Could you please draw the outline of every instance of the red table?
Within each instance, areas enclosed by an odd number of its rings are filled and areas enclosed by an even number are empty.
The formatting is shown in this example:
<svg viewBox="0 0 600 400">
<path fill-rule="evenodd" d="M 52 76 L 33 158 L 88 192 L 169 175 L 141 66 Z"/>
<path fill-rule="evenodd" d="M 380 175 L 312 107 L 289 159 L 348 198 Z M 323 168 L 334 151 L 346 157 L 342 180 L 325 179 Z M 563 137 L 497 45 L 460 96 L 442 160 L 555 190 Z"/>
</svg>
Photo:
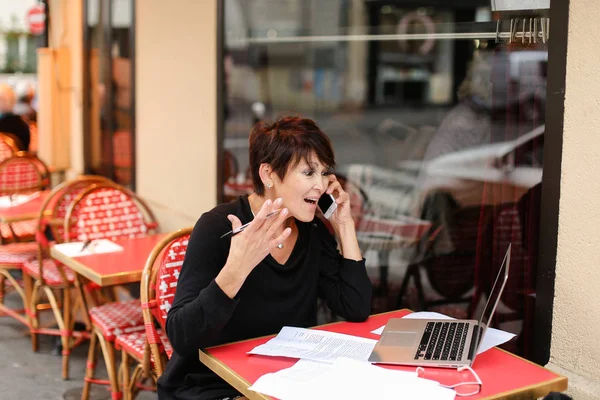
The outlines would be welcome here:
<svg viewBox="0 0 600 400">
<path fill-rule="evenodd" d="M 36 219 L 39 215 L 40 210 L 43 203 L 51 192 L 49 189 L 41 192 L 40 194 L 29 201 L 18 205 L 7 207 L 0 207 L 0 223 L 10 223 L 27 220 Z"/>
<path fill-rule="evenodd" d="M 141 280 L 141 274 L 147 259 L 153 249 L 166 234 L 157 234 L 139 238 L 112 240 L 116 243 L 123 247 L 123 251 L 103 253 L 72 257 L 66 255 L 57 250 L 55 247 L 51 247 L 51 256 L 69 267 L 74 271 L 91 281 L 103 287 L 138 282 Z"/>
<path fill-rule="evenodd" d="M 473 367 L 483 382 L 482 390 L 478 395 L 467 397 L 465 399 L 533 399 L 544 396 L 552 391 L 564 391 L 567 387 L 567 378 L 512 354 L 500 349 L 494 348 L 478 356 Z M 292 366 L 297 360 L 288 358 L 245 354 L 258 345 L 266 342 L 274 336 L 268 336 L 214 347 L 199 351 L 200 361 L 250 399 L 271 399 L 271 397 L 248 390 L 248 387 L 264 374 L 278 371 Z M 380 337 L 369 332 L 385 324 L 389 318 L 399 318 L 411 312 L 407 310 L 400 310 L 371 316 L 365 323 L 340 322 L 316 327 L 318 329 L 375 339 Z M 440 368 L 426 368 L 425 378 L 433 379 L 445 384 L 457 383 L 455 379 L 455 370 L 448 370 Z M 415 367 L 385 366 L 387 368 L 411 371 L 415 371 Z"/>
</svg>

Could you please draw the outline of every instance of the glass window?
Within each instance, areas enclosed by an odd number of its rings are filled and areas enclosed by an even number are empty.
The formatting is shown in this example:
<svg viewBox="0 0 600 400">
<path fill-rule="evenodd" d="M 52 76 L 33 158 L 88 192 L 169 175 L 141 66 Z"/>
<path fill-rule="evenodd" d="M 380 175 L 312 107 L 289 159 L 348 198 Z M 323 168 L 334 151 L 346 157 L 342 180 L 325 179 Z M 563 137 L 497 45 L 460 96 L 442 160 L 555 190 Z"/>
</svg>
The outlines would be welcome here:
<svg viewBox="0 0 600 400">
<path fill-rule="evenodd" d="M 492 12 L 487 1 L 442 2 L 438 1 L 264 0 L 225 0 L 223 72 L 225 79 L 223 134 L 223 198 L 227 200 L 252 190 L 248 172 L 248 135 L 254 122 L 292 112 L 314 119 L 333 141 L 338 166 L 336 173 L 352 196 L 356 226 L 374 288 L 373 313 L 405 307 L 415 310 L 433 310 L 456 317 L 478 317 L 508 246 L 512 242 L 510 279 L 492 325 L 519 335 L 504 347 L 531 358 L 535 299 L 540 195 L 545 115 L 547 55 L 547 19 L 533 11 L 524 19 Z"/>
<path fill-rule="evenodd" d="M 133 115 L 134 109 L 132 79 L 132 52 L 133 0 L 87 0 L 87 43 L 89 51 L 88 64 L 89 75 L 88 92 L 88 107 L 87 154 L 86 161 L 87 167 L 91 172 L 107 176 L 124 185 L 132 185 L 134 176 L 133 151 Z"/>
</svg>

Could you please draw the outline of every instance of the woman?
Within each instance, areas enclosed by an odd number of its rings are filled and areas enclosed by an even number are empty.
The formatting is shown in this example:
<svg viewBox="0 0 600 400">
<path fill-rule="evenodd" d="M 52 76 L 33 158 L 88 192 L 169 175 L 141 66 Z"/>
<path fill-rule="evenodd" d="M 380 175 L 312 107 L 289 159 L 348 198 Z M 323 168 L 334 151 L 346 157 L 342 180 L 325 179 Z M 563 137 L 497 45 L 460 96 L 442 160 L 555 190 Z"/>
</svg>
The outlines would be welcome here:
<svg viewBox="0 0 600 400">
<path fill-rule="evenodd" d="M 308 327 L 317 324 L 317 297 L 323 298 L 334 312 L 350 321 L 364 321 L 370 314 L 371 286 L 357 241 L 350 209 L 349 197 L 331 172 L 335 162 L 330 141 L 312 120 L 285 116 L 272 125 L 258 123 L 251 132 L 249 147 L 254 193 L 217 207 L 201 216 L 193 231 L 179 278 L 176 295 L 166 323 L 167 334 L 175 351 L 158 383 L 159 399 L 229 399 L 242 398 L 237 391 L 200 363 L 197 349 L 234 341 L 277 333 L 284 326 Z M 329 219 L 339 241 L 339 246 L 321 221 L 315 217 L 317 201 L 323 193 L 334 194 L 338 208 Z M 223 234 L 248 222 L 249 226 L 242 232 L 231 237 L 221 238 Z M 266 216 L 276 209 L 281 211 L 270 218 Z"/>
</svg>

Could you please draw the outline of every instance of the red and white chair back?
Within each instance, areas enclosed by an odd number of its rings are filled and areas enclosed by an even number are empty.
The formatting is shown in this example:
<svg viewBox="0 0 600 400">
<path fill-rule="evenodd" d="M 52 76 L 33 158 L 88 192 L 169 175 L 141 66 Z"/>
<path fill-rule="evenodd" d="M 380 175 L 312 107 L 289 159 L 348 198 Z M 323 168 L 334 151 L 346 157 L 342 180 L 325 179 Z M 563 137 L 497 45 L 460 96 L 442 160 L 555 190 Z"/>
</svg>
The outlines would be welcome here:
<svg viewBox="0 0 600 400">
<path fill-rule="evenodd" d="M 64 236 L 66 241 L 84 241 L 105 238 L 110 239 L 131 238 L 144 236 L 154 232 L 157 228 L 157 223 L 152 213 L 142 200 L 126 188 L 115 184 L 105 183 L 96 184 L 79 194 L 70 206 L 66 213 L 64 229 Z"/>
<path fill-rule="evenodd" d="M 74 180 L 66 182 L 56 187 L 50 197 L 47 208 L 51 211 L 46 214 L 46 219 L 40 219 L 40 223 L 38 227 L 38 233 L 44 235 L 48 220 L 63 221 L 66 216 L 68 208 L 77 196 L 92 185 L 98 183 L 110 182 L 108 179 L 100 176 L 81 176 Z M 59 243 L 64 241 L 64 224 L 59 224 L 50 224 L 50 228 L 55 239 Z"/>
<path fill-rule="evenodd" d="M 161 375 L 166 364 L 166 359 L 171 358 L 172 348 L 164 332 L 167 315 L 173 301 L 182 264 L 184 260 L 192 228 L 188 227 L 172 233 L 161 241 L 154 249 L 148 259 L 142 274 L 141 291 L 142 308 L 147 339 L 149 343 L 155 370 L 157 377 Z M 153 322 L 157 321 L 161 329 L 157 330 Z"/>
<path fill-rule="evenodd" d="M 21 193 L 32 193 L 44 189 L 48 186 L 49 174 L 47 168 L 43 162 L 33 155 L 22 152 L 20 152 L 15 155 L 1 162 L 0 163 L 0 196 L 20 194 Z"/>
<path fill-rule="evenodd" d="M 187 249 L 189 238 L 189 234 L 185 234 L 175 239 L 167 245 L 163 253 L 159 268 L 157 274 L 155 289 L 157 303 L 156 314 L 157 319 L 161 327 L 165 327 L 167 315 L 172 305 L 182 264 L 184 260 Z"/>
<path fill-rule="evenodd" d="M 37 260 L 27 265 L 30 274 L 40 280 L 45 284 L 58 285 L 73 281 L 73 276 L 72 271 L 59 265 L 52 259 L 48 258 L 50 243 L 46 234 L 49 227 L 55 242 L 59 243 L 63 242 L 64 232 L 64 225 L 59 223 L 66 217 L 66 211 L 77 195 L 87 188 L 96 183 L 109 181 L 106 178 L 98 176 L 82 176 L 70 181 L 64 182 L 52 189 L 51 193 L 47 196 L 40 209 L 39 217 L 35 223 L 35 237 L 38 247 Z M 66 279 L 62 279 L 63 275 Z"/>
</svg>

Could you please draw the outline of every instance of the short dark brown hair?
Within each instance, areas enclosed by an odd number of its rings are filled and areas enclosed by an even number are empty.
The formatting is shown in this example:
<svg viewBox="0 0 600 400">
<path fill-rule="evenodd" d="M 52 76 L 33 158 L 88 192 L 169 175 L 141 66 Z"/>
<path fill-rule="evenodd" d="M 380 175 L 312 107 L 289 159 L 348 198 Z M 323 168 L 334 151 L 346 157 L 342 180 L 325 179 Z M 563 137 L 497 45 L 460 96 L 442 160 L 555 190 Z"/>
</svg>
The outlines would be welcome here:
<svg viewBox="0 0 600 400">
<path fill-rule="evenodd" d="M 329 138 L 324 134 L 313 120 L 294 116 L 283 116 L 273 123 L 259 122 L 252 129 L 249 140 L 249 160 L 254 190 L 259 195 L 264 194 L 264 185 L 259 175 L 260 164 L 268 163 L 282 181 L 289 168 L 295 167 L 301 160 L 310 161 L 309 157 L 314 153 L 320 162 L 327 167 L 333 169 L 335 165 L 335 159 L 333 149 Z"/>
</svg>

